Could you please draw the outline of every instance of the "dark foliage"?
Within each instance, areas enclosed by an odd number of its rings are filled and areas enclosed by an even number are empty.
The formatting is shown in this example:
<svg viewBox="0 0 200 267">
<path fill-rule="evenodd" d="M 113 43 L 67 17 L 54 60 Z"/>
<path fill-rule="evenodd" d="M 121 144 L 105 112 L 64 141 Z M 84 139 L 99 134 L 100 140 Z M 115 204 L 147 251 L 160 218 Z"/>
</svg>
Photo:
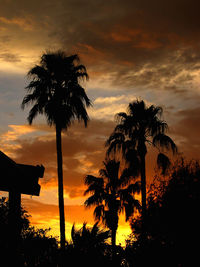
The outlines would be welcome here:
<svg viewBox="0 0 200 267">
<path fill-rule="evenodd" d="M 132 226 L 134 237 L 128 241 L 126 252 L 127 252 L 127 258 L 130 263 L 130 266 L 146 266 L 146 264 L 154 266 L 199 266 L 199 257 L 200 223 L 200 217 L 198 213 L 200 204 L 200 164 L 196 161 L 192 161 L 188 163 L 181 159 L 175 165 L 173 169 L 168 182 L 164 181 L 157 181 L 153 184 L 148 198 L 147 217 L 147 239 L 145 245 L 141 241 L 141 218 L 133 221 Z"/>
<path fill-rule="evenodd" d="M 110 236 L 110 232 L 108 231 L 100 230 L 100 229 L 96 222 L 93 227 L 88 227 L 86 223 L 84 223 L 82 228 L 78 230 L 76 229 L 74 224 L 71 231 L 71 237 L 72 241 L 66 247 L 64 258 L 63 260 L 65 264 L 64 266 L 68 266 L 70 261 L 75 266 L 87 266 L 89 267 L 94 265 L 98 267 L 103 266 L 110 266 L 111 264 L 110 250 L 110 246 L 108 245 L 107 240 Z"/>
<path fill-rule="evenodd" d="M 30 226 L 29 217 L 30 217 L 24 209 L 21 209 L 21 215 L 20 226 L 21 234 L 20 241 L 17 253 L 18 255 L 18 265 L 20 261 L 21 267 L 25 266 L 30 267 L 44 267 L 46 266 L 51 267 L 56 266 L 58 248 L 56 239 L 52 237 L 48 236 L 49 229 L 36 229 Z M 14 261 L 16 264 L 16 255 L 12 255 L 13 252 L 10 250 L 9 243 L 9 231 L 10 233 L 8 215 L 9 208 L 9 204 L 4 197 L 0 201 L 0 252 L 1 266 L 6 267 L 15 266 L 11 265 Z"/>
<path fill-rule="evenodd" d="M 58 245 L 57 239 L 48 235 L 49 229 L 36 229 L 30 225 L 29 218 L 30 217 L 25 210 L 21 209 L 21 233 L 20 242 L 18 250 L 18 259 L 16 262 L 16 254 L 13 255 L 9 247 L 9 243 L 8 239 L 9 231 L 8 216 L 9 204 L 4 197 L 0 201 L 0 256 L 1 262 L 0 266 L 7 267 L 18 265 L 21 267 L 46 267 L 85 266 L 92 267 L 90 266 L 102 267 L 117 266 L 115 267 L 125 266 L 124 250 L 119 246 L 117 245 L 115 262 L 113 262 L 111 245 L 107 244 L 107 239 L 110 238 L 110 232 L 100 229 L 96 222 L 93 227 L 87 227 L 86 223 L 84 223 L 82 228 L 78 230 L 73 225 L 71 235 L 72 241 L 67 244 L 64 251 L 59 248 Z"/>
</svg>

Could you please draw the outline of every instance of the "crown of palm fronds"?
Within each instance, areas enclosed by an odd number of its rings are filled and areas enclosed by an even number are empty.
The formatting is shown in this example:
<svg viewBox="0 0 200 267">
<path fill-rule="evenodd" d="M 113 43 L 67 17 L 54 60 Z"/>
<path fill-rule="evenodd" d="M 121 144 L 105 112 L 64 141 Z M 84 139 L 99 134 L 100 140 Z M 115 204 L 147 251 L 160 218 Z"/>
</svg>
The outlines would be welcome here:
<svg viewBox="0 0 200 267">
<path fill-rule="evenodd" d="M 86 126 L 89 119 L 86 108 L 92 105 L 91 101 L 87 96 L 83 87 L 81 86 L 80 81 L 89 78 L 86 69 L 84 65 L 79 65 L 79 59 L 78 55 L 67 56 L 64 52 L 60 51 L 52 53 L 50 52 L 42 55 L 40 63 L 31 69 L 28 73 L 28 78 L 31 79 L 30 83 L 26 86 L 27 94 L 24 98 L 21 105 L 23 110 L 27 105 L 32 104 L 33 106 L 29 112 L 28 121 L 31 125 L 37 114 L 44 114 L 49 125 L 56 125 L 63 129 L 64 129 L 71 125 L 72 121 L 76 119 L 83 121 Z"/>
</svg>

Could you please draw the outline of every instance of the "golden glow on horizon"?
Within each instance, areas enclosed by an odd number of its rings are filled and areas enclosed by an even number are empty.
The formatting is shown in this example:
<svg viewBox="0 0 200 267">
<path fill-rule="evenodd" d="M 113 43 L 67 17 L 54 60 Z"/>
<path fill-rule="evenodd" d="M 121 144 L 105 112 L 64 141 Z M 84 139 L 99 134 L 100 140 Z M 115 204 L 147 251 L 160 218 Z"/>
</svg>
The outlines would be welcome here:
<svg viewBox="0 0 200 267">
<path fill-rule="evenodd" d="M 58 241 L 59 239 L 60 232 L 59 227 L 59 216 L 55 216 L 54 218 L 47 221 L 43 220 L 45 219 L 40 219 L 40 216 L 38 215 L 34 215 L 34 219 L 33 221 L 30 217 L 31 224 L 37 228 L 38 229 L 43 228 L 41 229 L 46 229 L 50 228 L 51 229 L 49 233 L 49 235 L 51 235 L 54 237 L 58 237 Z M 130 227 L 128 223 L 121 223 L 123 224 L 119 224 L 118 231 L 117 229 L 116 242 L 118 244 L 122 244 L 120 245 L 125 246 L 125 241 L 131 233 L 131 231 Z M 71 230 L 74 222 L 75 224 L 76 229 L 80 229 L 83 225 L 84 222 L 87 222 L 87 220 L 82 222 L 78 222 L 74 221 L 73 223 L 69 222 L 66 219 L 65 224 L 65 230 L 67 242 L 71 240 Z M 95 222 L 93 220 L 93 223 L 87 223 L 88 228 L 89 227 L 92 227 Z M 124 215 L 120 216 L 124 219 Z M 70 214 L 67 215 L 70 217 Z M 102 227 L 101 224 L 100 227 Z M 91 217 L 90 220 L 91 222 Z"/>
</svg>

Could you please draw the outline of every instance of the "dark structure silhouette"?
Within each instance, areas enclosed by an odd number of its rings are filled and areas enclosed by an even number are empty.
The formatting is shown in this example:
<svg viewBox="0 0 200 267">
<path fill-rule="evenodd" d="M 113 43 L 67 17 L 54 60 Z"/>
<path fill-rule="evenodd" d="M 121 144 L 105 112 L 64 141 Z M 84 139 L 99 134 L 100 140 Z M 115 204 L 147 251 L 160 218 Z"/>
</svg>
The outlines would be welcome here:
<svg viewBox="0 0 200 267">
<path fill-rule="evenodd" d="M 124 169 L 120 174 L 120 162 L 113 160 L 108 160 L 103 162 L 104 168 L 99 171 L 100 176 L 96 177 L 91 175 L 87 175 L 85 179 L 85 183 L 88 187 L 84 194 L 92 194 L 84 203 L 86 207 L 95 206 L 94 215 L 96 220 L 101 221 L 111 230 L 111 235 L 113 252 L 115 251 L 116 243 L 116 231 L 117 233 L 119 214 L 125 210 L 126 218 L 126 222 L 130 217 L 134 213 L 135 209 L 139 209 L 140 206 L 138 200 L 134 199 L 134 194 L 140 192 L 140 187 L 137 182 L 131 183 L 132 178 L 130 170 Z"/>
<path fill-rule="evenodd" d="M 22 102 L 22 108 L 30 104 L 33 105 L 29 113 L 28 120 L 29 124 L 31 124 L 38 114 L 43 114 L 46 116 L 47 122 L 50 126 L 55 126 L 56 132 L 57 165 L 58 179 L 58 193 L 59 203 L 61 247 L 63 250 L 65 246 L 65 219 L 64 206 L 63 185 L 62 142 L 61 135 L 62 131 L 67 129 L 72 123 L 76 119 L 84 122 L 86 127 L 89 119 L 86 109 L 87 107 L 91 106 L 91 102 L 80 83 L 81 80 L 89 79 L 85 66 L 80 64 L 78 55 L 67 56 L 65 52 L 61 51 L 56 52 L 48 52 L 42 55 L 39 66 L 38 64 L 29 71 L 28 76 L 31 80 L 28 86 L 26 87 L 27 93 Z"/>
<path fill-rule="evenodd" d="M 9 223 L 9 230 L 10 228 L 9 235 L 9 246 L 14 255 L 15 254 L 16 258 L 18 257 L 19 243 L 21 227 L 20 228 L 21 212 L 21 194 L 35 195 L 39 196 L 40 188 L 38 181 L 39 177 L 43 178 L 44 170 L 44 166 L 34 166 L 30 165 L 18 164 L 2 152 L 0 150 L 0 165 L 1 169 L 0 178 L 0 191 L 9 191 L 9 213 L 8 217 Z"/>
<path fill-rule="evenodd" d="M 162 113 L 162 107 L 156 107 L 152 105 L 148 107 L 146 106 L 145 102 L 142 100 L 130 103 L 127 110 L 127 113 L 121 112 L 116 115 L 118 123 L 113 132 L 106 142 L 106 146 L 108 147 L 107 154 L 110 155 L 113 151 L 114 155 L 117 151 L 122 151 L 122 154 L 125 158 L 131 167 L 135 172 L 137 174 L 136 170 L 138 169 L 141 177 L 142 210 L 144 239 L 145 237 L 145 228 L 146 206 L 146 164 L 145 160 L 147 152 L 147 144 L 157 148 L 159 152 L 157 160 L 158 166 L 162 168 L 163 172 L 165 172 L 170 163 L 169 159 L 166 154 L 163 153 L 163 150 L 170 150 L 174 153 L 178 152 L 175 144 L 172 139 L 168 136 L 166 134 L 168 127 L 167 123 L 161 119 Z"/>
<path fill-rule="evenodd" d="M 44 174 L 44 167 L 39 165 L 35 166 L 31 165 L 19 164 L 14 161 L 6 155 L 1 151 L 0 152 L 0 164 L 1 168 L 0 179 L 0 191 L 17 192 L 21 194 L 25 194 L 39 196 L 40 190 L 40 186 L 38 183 L 39 178 L 42 178 Z"/>
</svg>

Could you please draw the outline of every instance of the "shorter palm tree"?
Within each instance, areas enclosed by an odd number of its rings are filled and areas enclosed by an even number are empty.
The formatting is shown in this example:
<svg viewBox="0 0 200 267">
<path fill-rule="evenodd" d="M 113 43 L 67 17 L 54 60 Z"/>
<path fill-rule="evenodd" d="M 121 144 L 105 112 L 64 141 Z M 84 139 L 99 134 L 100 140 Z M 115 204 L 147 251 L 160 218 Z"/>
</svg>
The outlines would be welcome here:
<svg viewBox="0 0 200 267">
<path fill-rule="evenodd" d="M 73 224 L 71 231 L 71 241 L 66 247 L 65 259 L 61 261 L 65 264 L 62 266 L 68 266 L 70 261 L 70 266 L 84 266 L 91 267 L 96 266 L 94 267 L 110 266 L 111 264 L 110 250 L 110 246 L 107 242 L 108 238 L 110 238 L 110 230 L 101 229 L 96 222 L 92 227 L 87 226 L 87 223 L 83 223 L 82 227 L 78 229 Z"/>
<path fill-rule="evenodd" d="M 133 177 L 129 169 L 124 169 L 120 174 L 120 163 L 121 162 L 107 159 L 104 163 L 104 168 L 99 171 L 99 178 L 92 175 L 87 175 L 85 179 L 85 183 L 88 187 L 84 195 L 91 194 L 89 198 L 84 203 L 86 207 L 96 206 L 94 212 L 95 219 L 99 222 L 100 220 L 107 227 L 111 230 L 111 235 L 113 253 L 115 251 L 116 243 L 116 234 L 118 226 L 119 214 L 125 211 L 126 222 L 133 214 L 135 210 L 140 208 L 139 201 L 135 199 L 134 194 L 140 192 L 140 186 L 138 182 L 132 183 Z"/>
<path fill-rule="evenodd" d="M 105 231 L 100 229 L 98 225 L 98 222 L 97 222 L 92 226 L 94 227 L 87 227 L 87 223 L 83 223 L 83 227 L 82 228 L 78 230 L 75 228 L 75 224 L 73 224 L 71 231 L 71 236 L 73 244 L 73 245 L 75 248 L 79 248 L 85 252 L 87 252 L 90 250 L 98 249 L 98 251 L 104 251 L 106 246 L 106 241 L 110 236 L 110 231 Z"/>
</svg>

